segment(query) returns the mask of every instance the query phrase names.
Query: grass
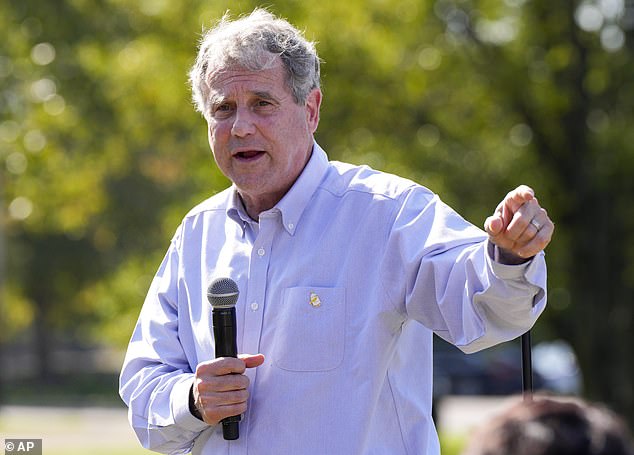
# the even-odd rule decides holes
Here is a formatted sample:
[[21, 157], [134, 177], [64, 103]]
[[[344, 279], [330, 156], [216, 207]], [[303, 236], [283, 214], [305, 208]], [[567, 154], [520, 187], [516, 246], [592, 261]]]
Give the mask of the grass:
[[145, 455], [151, 453], [140, 446], [127, 422], [126, 408], [117, 393], [118, 387], [117, 374], [83, 374], [51, 377], [47, 381], [25, 380], [2, 383], [0, 397], [3, 406], [0, 410], [0, 438], [42, 438], [43, 453], [47, 455], [104, 455], [108, 454], [129, 455]]
[[90, 407], [54, 407], [6, 406], [0, 409], [0, 435], [4, 438], [20, 439], [25, 438], [33, 438], [42, 439], [43, 453], [49, 455], [98, 454], [119, 454], [140, 455], [150, 453], [141, 448], [127, 422], [126, 410], [122, 407], [114, 408]]

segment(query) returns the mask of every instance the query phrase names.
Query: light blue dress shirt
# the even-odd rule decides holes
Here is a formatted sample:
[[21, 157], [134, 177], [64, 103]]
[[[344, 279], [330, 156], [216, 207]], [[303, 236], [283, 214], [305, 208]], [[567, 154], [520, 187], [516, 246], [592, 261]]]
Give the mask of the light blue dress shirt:
[[[259, 222], [251, 221], [233, 187], [206, 200], [184, 218], [152, 283], [130, 343], [121, 375], [121, 396], [128, 405], [130, 421], [143, 446], [163, 453], [313, 455], [354, 454], [439, 454], [439, 444], [431, 413], [432, 387], [432, 332], [469, 353], [517, 337], [531, 327], [546, 303], [546, 268], [542, 253], [524, 265], [510, 266], [494, 263], [485, 233], [467, 222], [429, 190], [410, 181], [364, 167], [328, 161], [325, 152], [316, 144], [311, 159], [293, 187], [275, 207], [260, 214]], [[210, 306], [205, 293], [211, 279], [226, 276], [236, 281], [240, 291], [237, 307], [238, 352], [265, 354], [265, 364], [246, 371], [251, 381], [248, 409], [240, 425], [240, 439], [223, 441], [221, 425], [209, 426], [189, 414], [188, 396], [197, 364], [215, 358]]]

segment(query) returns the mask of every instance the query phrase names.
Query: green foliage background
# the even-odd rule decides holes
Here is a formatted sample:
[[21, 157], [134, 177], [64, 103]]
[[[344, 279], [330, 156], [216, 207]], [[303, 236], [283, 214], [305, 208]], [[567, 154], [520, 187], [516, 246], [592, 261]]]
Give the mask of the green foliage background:
[[[557, 225], [556, 237], [548, 252], [551, 306], [536, 328], [537, 339], [564, 338], [574, 346], [583, 367], [586, 396], [606, 402], [634, 420], [632, 369], [634, 278], [634, 177], [634, 77], [633, 50], [634, 4], [629, 0], [550, 0], [362, 0], [307, 2], [288, 0], [263, 5], [292, 21], [317, 42], [323, 64], [324, 105], [317, 139], [333, 159], [362, 163], [409, 177], [429, 187], [478, 226], [507, 192], [521, 182], [531, 185]], [[193, 61], [200, 32], [228, 10], [237, 15], [262, 5], [255, 1], [81, 0], [5, 0], [0, 6], [0, 186], [2, 201], [2, 295], [0, 338], [5, 344], [27, 333], [35, 333], [43, 375], [50, 370], [46, 355], [54, 333], [125, 347], [149, 282], [181, 217], [197, 202], [229, 184], [214, 166], [206, 141], [206, 125], [191, 106], [186, 74]]]

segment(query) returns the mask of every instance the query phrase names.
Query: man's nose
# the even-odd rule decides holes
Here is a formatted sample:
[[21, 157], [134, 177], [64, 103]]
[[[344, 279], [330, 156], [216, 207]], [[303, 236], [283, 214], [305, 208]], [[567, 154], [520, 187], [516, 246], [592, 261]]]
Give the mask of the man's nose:
[[253, 115], [248, 109], [244, 108], [239, 108], [236, 112], [231, 132], [233, 136], [240, 137], [244, 137], [254, 133], [255, 127]]

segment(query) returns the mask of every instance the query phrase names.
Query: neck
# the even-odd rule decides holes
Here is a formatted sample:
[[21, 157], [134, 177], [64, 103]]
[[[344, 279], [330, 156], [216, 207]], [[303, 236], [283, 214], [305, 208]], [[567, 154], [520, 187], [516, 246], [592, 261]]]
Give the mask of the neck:
[[259, 193], [256, 191], [250, 192], [243, 189], [237, 188], [238, 193], [247, 213], [251, 219], [258, 221], [260, 213], [268, 210], [272, 208], [282, 199], [295, 183], [305, 168], [312, 155], [312, 151], [308, 156], [302, 168], [291, 183], [284, 187], [276, 190], [265, 193]]
[[282, 198], [286, 192], [285, 190], [282, 194], [273, 194], [257, 195], [256, 197], [252, 197], [238, 190], [238, 193], [247, 213], [251, 219], [258, 221], [260, 213], [268, 210], [274, 207]]

